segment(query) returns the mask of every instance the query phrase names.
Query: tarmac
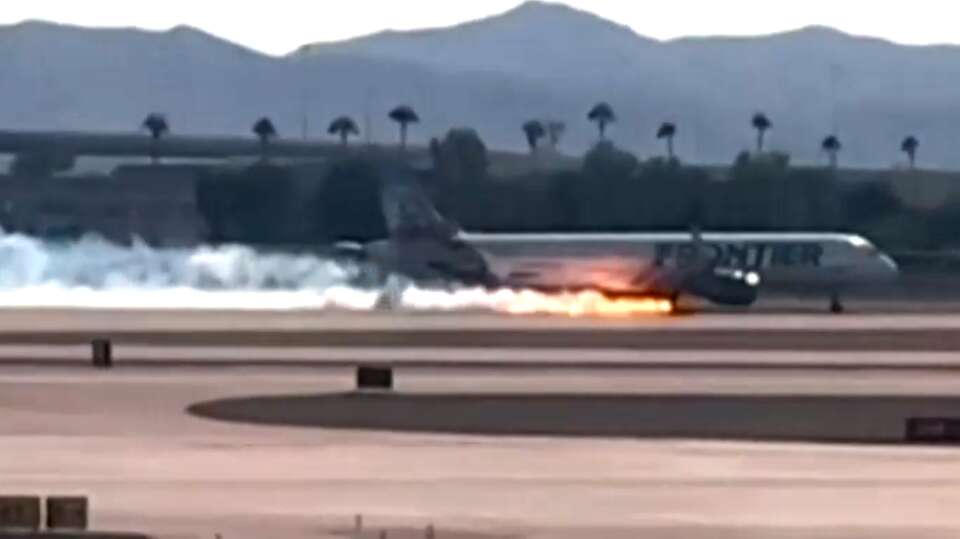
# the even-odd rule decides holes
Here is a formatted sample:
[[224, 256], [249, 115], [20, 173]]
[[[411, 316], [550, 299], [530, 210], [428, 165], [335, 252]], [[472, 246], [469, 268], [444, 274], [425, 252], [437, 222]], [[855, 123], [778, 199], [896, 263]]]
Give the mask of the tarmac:
[[[454, 313], [413, 315], [237, 312], [0, 310], [0, 494], [83, 494], [91, 498], [93, 527], [172, 537], [381, 537], [440, 537], [860, 538], [955, 537], [960, 533], [960, 455], [957, 447], [904, 444], [905, 421], [911, 417], [960, 417], [960, 364], [951, 335], [960, 332], [960, 317], [948, 314], [728, 314], [613, 320], [505, 317]], [[355, 393], [353, 365], [365, 362], [394, 364], [397, 389], [390, 393]], [[91, 368], [89, 339], [104, 336], [116, 340], [114, 369]], [[439, 346], [428, 346], [435, 335], [446, 335]]]

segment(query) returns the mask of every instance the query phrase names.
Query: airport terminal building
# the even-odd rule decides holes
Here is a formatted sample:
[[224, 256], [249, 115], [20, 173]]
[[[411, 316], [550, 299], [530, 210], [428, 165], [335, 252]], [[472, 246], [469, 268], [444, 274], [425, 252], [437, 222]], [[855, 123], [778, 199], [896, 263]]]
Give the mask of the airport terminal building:
[[126, 243], [136, 236], [152, 245], [163, 246], [195, 245], [207, 239], [207, 225], [197, 204], [196, 171], [190, 166], [122, 166], [109, 175], [70, 176], [38, 178], [9, 174], [0, 178], [0, 225], [3, 229], [48, 238], [74, 238], [90, 232], [118, 243]]
[[[247, 166], [263, 157], [264, 147], [255, 139], [236, 137], [194, 137], [172, 136], [156, 141], [142, 133], [120, 134], [0, 131], [0, 154], [8, 163], [6, 174], [0, 174], [0, 225], [3, 229], [49, 238], [74, 238], [91, 232], [118, 243], [129, 243], [134, 236], [156, 246], [189, 246], [210, 240], [210, 228], [198, 201], [198, 185], [205, 172], [239, 164]], [[313, 162], [322, 161], [340, 148], [321, 143], [277, 140], [270, 145], [270, 158]], [[110, 165], [96, 171], [74, 166], [81, 159], [93, 159]]]

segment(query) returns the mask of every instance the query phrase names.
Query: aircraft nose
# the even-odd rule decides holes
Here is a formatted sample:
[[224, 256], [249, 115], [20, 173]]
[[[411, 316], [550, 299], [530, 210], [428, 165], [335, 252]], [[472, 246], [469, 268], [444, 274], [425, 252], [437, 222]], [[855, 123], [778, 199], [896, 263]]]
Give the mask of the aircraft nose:
[[899, 266], [893, 258], [888, 255], [884, 254], [880, 256], [881, 272], [883, 276], [889, 279], [896, 279], [900, 274]]

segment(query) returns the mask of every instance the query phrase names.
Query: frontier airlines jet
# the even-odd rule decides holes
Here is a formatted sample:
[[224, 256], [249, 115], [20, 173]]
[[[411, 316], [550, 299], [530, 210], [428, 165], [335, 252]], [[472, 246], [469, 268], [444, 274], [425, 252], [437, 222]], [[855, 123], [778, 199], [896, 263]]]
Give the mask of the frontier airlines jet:
[[842, 312], [842, 295], [858, 288], [888, 284], [899, 275], [894, 261], [861, 236], [837, 233], [719, 233], [692, 231], [668, 233], [467, 233], [438, 213], [410, 172], [392, 168], [381, 178], [381, 202], [390, 237], [363, 245], [341, 244], [339, 250], [383, 278], [391, 274], [400, 275], [424, 286], [447, 286], [454, 283], [483, 287], [549, 291], [595, 290], [611, 297], [661, 297], [676, 302], [681, 295], [697, 296], [719, 305], [751, 306], [766, 287], [824, 294], [833, 312]]

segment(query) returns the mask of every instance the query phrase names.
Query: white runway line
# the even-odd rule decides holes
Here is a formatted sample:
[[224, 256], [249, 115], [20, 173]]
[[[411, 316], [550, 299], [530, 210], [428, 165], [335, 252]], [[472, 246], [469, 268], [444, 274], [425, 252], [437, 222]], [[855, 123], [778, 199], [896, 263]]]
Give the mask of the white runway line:
[[[837, 367], [853, 368], [858, 366], [904, 368], [914, 365], [920, 368], [960, 368], [960, 355], [950, 352], [825, 352], [736, 350], [712, 351], [689, 350], [645, 351], [606, 349], [575, 350], [566, 349], [482, 348], [390, 348], [238, 347], [202, 347], [114, 345], [114, 358], [116, 362], [186, 361], [212, 364], [231, 361], [328, 363], [385, 362], [448, 365], [459, 363], [498, 365], [513, 362], [525, 364], [566, 365], [573, 367], [609, 366], [620, 363], [624, 366], [685, 367], [704, 367], [732, 365], [826, 368]], [[40, 364], [46, 360], [74, 360], [88, 363], [91, 359], [91, 346], [18, 346], [2, 345], [0, 349], [0, 362], [36, 360]]]
[[780, 314], [758, 313], [704, 314], [673, 316], [642, 316], [630, 318], [575, 318], [551, 316], [514, 316], [473, 313], [447, 313], [377, 312], [359, 313], [269, 310], [257, 311], [209, 311], [182, 309], [159, 310], [139, 309], [118, 310], [100, 309], [0, 309], [0, 336], [5, 332], [123, 331], [318, 331], [413, 331], [436, 330], [462, 331], [479, 330], [586, 330], [595, 329], [637, 331], [682, 330], [728, 330], [745, 332], [763, 330], [839, 331], [844, 330], [915, 330], [960, 329], [960, 314], [852, 314], [840, 316], [824, 314]]

